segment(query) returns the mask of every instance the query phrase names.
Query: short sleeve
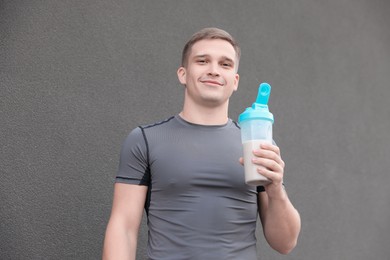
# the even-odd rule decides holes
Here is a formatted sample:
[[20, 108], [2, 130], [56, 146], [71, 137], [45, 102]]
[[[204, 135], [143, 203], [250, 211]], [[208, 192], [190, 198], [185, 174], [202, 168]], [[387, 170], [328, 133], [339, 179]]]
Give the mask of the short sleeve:
[[143, 133], [141, 128], [139, 127], [133, 130], [127, 137], [122, 145], [119, 162], [119, 166], [115, 181], [118, 183], [124, 183], [142, 185], [149, 186], [150, 180], [150, 173], [148, 163], [148, 154], [147, 147]]

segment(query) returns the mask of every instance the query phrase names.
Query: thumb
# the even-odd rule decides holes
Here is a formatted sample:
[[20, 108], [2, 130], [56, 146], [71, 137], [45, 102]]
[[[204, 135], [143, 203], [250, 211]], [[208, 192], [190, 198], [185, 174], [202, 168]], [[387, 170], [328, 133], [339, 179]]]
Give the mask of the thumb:
[[244, 161], [243, 157], [240, 157], [239, 160], [240, 164], [244, 166]]

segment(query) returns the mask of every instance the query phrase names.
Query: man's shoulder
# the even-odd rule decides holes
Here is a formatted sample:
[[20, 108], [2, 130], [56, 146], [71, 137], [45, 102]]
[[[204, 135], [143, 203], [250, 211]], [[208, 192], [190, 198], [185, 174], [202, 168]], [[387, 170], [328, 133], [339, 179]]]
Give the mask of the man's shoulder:
[[148, 129], [156, 127], [161, 127], [169, 125], [169, 123], [173, 121], [175, 118], [175, 116], [172, 116], [170, 117], [160, 121], [158, 121], [154, 123], [142, 125], [138, 126], [138, 128], [143, 129], [141, 130]]
[[240, 128], [239, 124], [235, 121], [231, 119], [229, 120], [232, 122], [233, 128], [235, 128], [239, 130], [240, 130]]
[[143, 139], [144, 137], [145, 131], [154, 130], [160, 130], [161, 132], [161, 128], [159, 129], [155, 129], [155, 128], [160, 126], [161, 127], [167, 126], [167, 123], [171, 121], [175, 118], [175, 116], [171, 116], [171, 117], [165, 119], [154, 123], [148, 124], [139, 125], [131, 130], [127, 137], [127, 140], [133, 141], [137, 139]]

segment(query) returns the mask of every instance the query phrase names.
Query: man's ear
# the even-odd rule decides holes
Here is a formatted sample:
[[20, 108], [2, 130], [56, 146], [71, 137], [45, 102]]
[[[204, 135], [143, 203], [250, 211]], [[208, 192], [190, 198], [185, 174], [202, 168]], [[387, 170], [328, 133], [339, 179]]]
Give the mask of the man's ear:
[[235, 75], [234, 86], [234, 90], [235, 92], [238, 88], [239, 82], [239, 74], [237, 74]]
[[179, 80], [182, 85], [186, 85], [186, 69], [183, 67], [179, 67], [179, 69], [177, 71], [177, 75]]

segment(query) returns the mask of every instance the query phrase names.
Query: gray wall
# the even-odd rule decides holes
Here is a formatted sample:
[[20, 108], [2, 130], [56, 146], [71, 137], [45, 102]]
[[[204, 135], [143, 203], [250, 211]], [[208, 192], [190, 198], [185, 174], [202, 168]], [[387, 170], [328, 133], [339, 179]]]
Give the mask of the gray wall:
[[[239, 91], [232, 97], [230, 115], [234, 120], [244, 108], [253, 103], [259, 82], [268, 81], [273, 87], [269, 106], [275, 117], [274, 133], [286, 164], [285, 182], [292, 201], [301, 213], [302, 231], [297, 248], [288, 256], [280, 256], [267, 246], [259, 230], [259, 259], [354, 259], [389, 259], [390, 209], [389, 205], [390, 127], [390, 2], [385, 0], [276, 1], [272, 0], [176, 1], [74, 0], [20, 1], [2, 0], [0, 4], [0, 82], [1, 86], [0, 187], [0, 259], [100, 259], [103, 238], [111, 207], [114, 177], [117, 167], [120, 145], [130, 130], [138, 125], [162, 119], [181, 111], [183, 90], [176, 77], [182, 46], [192, 33], [203, 27], [216, 26], [227, 30], [240, 41], [243, 52], [240, 70], [241, 79]], [[146, 228], [143, 224], [140, 236], [138, 259], [144, 259], [146, 240]]]

